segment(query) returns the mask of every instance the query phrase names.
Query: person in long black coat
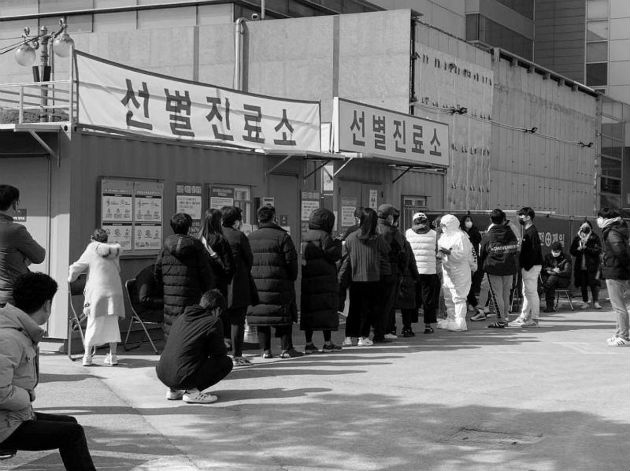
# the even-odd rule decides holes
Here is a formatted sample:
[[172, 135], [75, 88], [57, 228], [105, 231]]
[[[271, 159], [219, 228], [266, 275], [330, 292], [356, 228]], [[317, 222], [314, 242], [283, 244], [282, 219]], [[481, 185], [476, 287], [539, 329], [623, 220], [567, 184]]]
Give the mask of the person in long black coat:
[[574, 284], [576, 288], [581, 288], [583, 303], [581, 307], [585, 309], [588, 308], [588, 289], [590, 286], [593, 302], [593, 307], [600, 310], [602, 307], [599, 303], [600, 273], [600, 257], [602, 250], [602, 246], [599, 236], [593, 232], [591, 222], [584, 221], [573, 241], [570, 248], [570, 253], [575, 257], [574, 270]]
[[189, 305], [197, 304], [203, 293], [215, 287], [215, 283], [203, 245], [198, 239], [188, 235], [193, 220], [188, 214], [178, 213], [171, 218], [170, 224], [175, 234], [167, 237], [155, 264], [154, 274], [158, 288], [163, 293], [164, 309], [164, 321], [162, 325], [165, 337], [168, 336], [172, 323], [184, 310]]
[[324, 341], [323, 352], [331, 352], [341, 350], [341, 346], [333, 345], [331, 338], [331, 332], [338, 329], [339, 321], [337, 310], [337, 297], [339, 290], [336, 265], [342, 254], [342, 243], [340, 239], [333, 239], [331, 234], [335, 220], [335, 216], [330, 210], [321, 208], [312, 212], [309, 222], [309, 229], [302, 239], [302, 266], [300, 328], [305, 331], [306, 346], [305, 353], [315, 353], [319, 351], [313, 342], [313, 331], [323, 331]]
[[[460, 222], [460, 228], [468, 235], [475, 252], [475, 256], [478, 257], [482, 238], [480, 231], [474, 223], [470, 215], [465, 215]], [[474, 312], [477, 307], [478, 303], [476, 295], [480, 290], [481, 283], [483, 278], [483, 272], [480, 267], [478, 270], [472, 274], [472, 281], [470, 290], [467, 297], [467, 302], [469, 306], [469, 310]]]
[[271, 327], [276, 327], [276, 336], [281, 337], [282, 358], [301, 356], [302, 352], [297, 352], [293, 347], [291, 335], [292, 325], [297, 319], [297, 312], [295, 284], [298, 274], [298, 258], [295, 246], [289, 234], [275, 222], [275, 208], [271, 206], [262, 206], [257, 213], [259, 228], [250, 235], [249, 240], [254, 257], [252, 273], [259, 297], [259, 304], [248, 307], [247, 320], [249, 325], [258, 327], [257, 331], [260, 345], [263, 350], [263, 358], [272, 358], [271, 347]]
[[244, 339], [244, 327], [248, 305], [257, 305], [257, 291], [251, 273], [253, 262], [253, 255], [248, 238], [240, 229], [242, 222], [242, 214], [240, 208], [230, 206], [222, 208], [222, 216], [223, 234], [231, 249], [233, 264], [233, 276], [231, 282], [227, 288], [227, 318], [230, 325], [233, 356], [235, 366], [245, 366], [252, 363], [242, 355]]

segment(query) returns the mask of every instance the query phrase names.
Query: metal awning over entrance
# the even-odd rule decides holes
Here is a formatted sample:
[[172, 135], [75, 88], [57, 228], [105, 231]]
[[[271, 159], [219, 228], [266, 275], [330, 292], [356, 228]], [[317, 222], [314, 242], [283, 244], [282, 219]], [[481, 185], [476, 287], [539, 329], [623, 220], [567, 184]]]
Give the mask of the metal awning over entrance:
[[[6, 139], [10, 142], [5, 145], [0, 146], [0, 157], [31, 156], [49, 155], [56, 159], [58, 167], [60, 164], [60, 154], [58, 150], [57, 139], [57, 134], [62, 131], [67, 131], [69, 128], [69, 122], [44, 122], [40, 123], [26, 123], [0, 124], [0, 140]], [[20, 133], [20, 137], [15, 136], [14, 133]]]

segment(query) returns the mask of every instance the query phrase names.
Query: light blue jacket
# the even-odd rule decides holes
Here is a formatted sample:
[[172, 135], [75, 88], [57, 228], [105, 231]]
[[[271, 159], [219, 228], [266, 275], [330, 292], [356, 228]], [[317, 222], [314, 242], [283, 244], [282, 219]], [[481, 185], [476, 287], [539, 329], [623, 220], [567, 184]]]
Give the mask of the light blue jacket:
[[45, 331], [35, 323], [30, 316], [8, 303], [4, 308], [0, 308], [0, 442], [6, 440], [23, 422], [34, 419], [34, 414], [31, 403], [35, 397], [34, 390], [38, 382], [38, 344]]

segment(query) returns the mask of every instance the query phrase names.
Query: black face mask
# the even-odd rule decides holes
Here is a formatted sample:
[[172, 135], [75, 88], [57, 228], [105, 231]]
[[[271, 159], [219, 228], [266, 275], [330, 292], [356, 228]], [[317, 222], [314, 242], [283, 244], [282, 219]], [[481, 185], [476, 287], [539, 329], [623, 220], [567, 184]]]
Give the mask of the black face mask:
[[524, 225], [526, 224], [525, 220], [521, 219], [519, 219], [519, 223], [520, 225]]
[[589, 227], [586, 227], [581, 231], [585, 234], [589, 234], [591, 231]]

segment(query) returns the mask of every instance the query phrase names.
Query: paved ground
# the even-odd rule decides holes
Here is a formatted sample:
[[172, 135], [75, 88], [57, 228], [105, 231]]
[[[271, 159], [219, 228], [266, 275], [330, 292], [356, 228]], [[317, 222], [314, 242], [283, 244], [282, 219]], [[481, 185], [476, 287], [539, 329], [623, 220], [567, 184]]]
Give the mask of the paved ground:
[[[235, 371], [215, 389], [221, 401], [207, 406], [168, 402], [154, 372], [156, 357], [137, 350], [121, 356], [121, 365], [115, 369], [101, 366], [85, 368], [63, 356], [43, 353], [41, 360], [42, 377], [35, 408], [45, 412], [74, 414], [85, 427], [98, 470], [239, 470], [284, 471], [311, 470], [417, 470], [630, 471], [630, 348], [607, 348], [605, 341], [614, 331], [613, 312], [565, 311], [544, 317], [539, 329], [486, 330], [485, 323], [470, 323], [472, 329], [465, 333], [440, 332], [397, 341], [386, 346], [345, 348], [342, 352], [284, 360], [255, 360], [255, 366]], [[57, 454], [20, 452], [14, 459], [0, 463], [0, 469], [57, 470], [63, 467]]]

